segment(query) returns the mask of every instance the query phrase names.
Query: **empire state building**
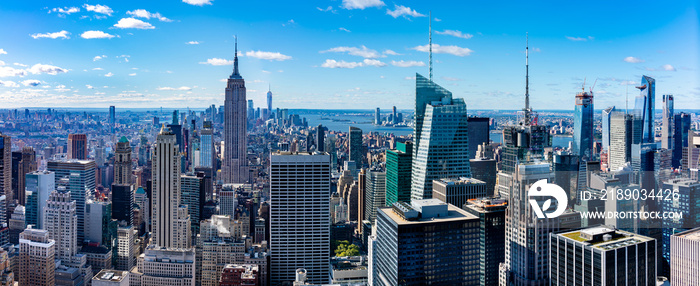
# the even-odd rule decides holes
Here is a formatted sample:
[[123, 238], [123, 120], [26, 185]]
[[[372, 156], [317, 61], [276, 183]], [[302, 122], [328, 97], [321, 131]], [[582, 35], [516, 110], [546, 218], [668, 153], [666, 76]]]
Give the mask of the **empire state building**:
[[245, 183], [248, 177], [247, 166], [247, 139], [246, 134], [247, 126], [246, 102], [247, 104], [245, 82], [238, 71], [237, 41], [235, 45], [234, 67], [233, 72], [227, 82], [227, 86], [225, 92], [224, 151], [222, 161], [222, 179], [224, 183]]

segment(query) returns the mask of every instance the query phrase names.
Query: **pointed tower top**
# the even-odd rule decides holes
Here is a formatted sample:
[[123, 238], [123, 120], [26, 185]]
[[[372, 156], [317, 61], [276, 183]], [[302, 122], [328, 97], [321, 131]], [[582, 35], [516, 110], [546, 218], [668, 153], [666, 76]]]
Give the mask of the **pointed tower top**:
[[527, 32], [526, 33], [526, 82], [525, 103], [524, 113], [525, 117], [525, 125], [530, 125], [531, 117], [530, 119], [531, 114], [531, 111], [529, 103], [529, 36]]
[[237, 48], [237, 36], [235, 36], [235, 42], [234, 61], [234, 67], [232, 75], [231, 74], [230, 79], [240, 79], [242, 78], [239, 72], [238, 67]]
[[433, 78], [432, 73], [433, 68], [432, 67], [432, 11], [429, 11], [429, 78], [432, 83]]

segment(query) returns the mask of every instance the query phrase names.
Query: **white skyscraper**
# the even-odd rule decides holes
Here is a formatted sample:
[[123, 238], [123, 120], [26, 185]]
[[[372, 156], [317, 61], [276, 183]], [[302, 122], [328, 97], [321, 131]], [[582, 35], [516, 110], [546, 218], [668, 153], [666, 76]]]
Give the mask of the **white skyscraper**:
[[227, 86], [225, 90], [224, 135], [225, 148], [222, 159], [222, 176], [221, 180], [225, 183], [243, 183], [248, 179], [247, 162], [247, 141], [246, 134], [247, 130], [246, 91], [245, 82], [238, 70], [237, 43], [234, 58], [234, 70], [227, 82]]
[[173, 248], [189, 248], [191, 245], [190, 219], [187, 211], [187, 207], [180, 205], [181, 200], [180, 177], [180, 159], [179, 148], [176, 144], [176, 138], [169, 128], [164, 126], [158, 135], [153, 149], [152, 162], [152, 196], [153, 200], [152, 207], [152, 236], [151, 243], [162, 247]]
[[294, 276], [296, 269], [303, 268], [307, 269], [307, 282], [314, 284], [324, 284], [329, 283], [330, 221], [330, 156], [326, 153], [299, 153], [283, 152], [271, 154], [270, 161], [270, 242], [271, 260], [270, 265], [271, 285], [276, 285], [284, 281], [295, 281]]
[[27, 225], [33, 224], [36, 229], [44, 229], [44, 213], [47, 201], [50, 193], [55, 190], [55, 175], [53, 172], [45, 171], [36, 171], [26, 175], [26, 194], [27, 198], [26, 213], [26, 221]]
[[45, 211], [44, 229], [48, 231], [49, 235], [49, 239], [56, 241], [56, 259], [60, 259], [64, 261], [70, 261], [77, 253], [77, 226], [76, 203], [70, 199], [70, 192], [65, 192], [53, 191], [49, 197]]
[[137, 264], [137, 268], [133, 269], [130, 274], [130, 285], [149, 286], [195, 286], [195, 249], [182, 249], [164, 248], [154, 245], [150, 245], [145, 249], [144, 253], [139, 256]]

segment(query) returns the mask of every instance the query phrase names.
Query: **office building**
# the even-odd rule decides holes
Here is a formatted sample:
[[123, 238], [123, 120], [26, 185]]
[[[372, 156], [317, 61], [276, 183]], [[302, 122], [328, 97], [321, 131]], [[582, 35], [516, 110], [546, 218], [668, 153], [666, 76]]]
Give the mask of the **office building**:
[[55, 190], [55, 173], [48, 171], [36, 171], [25, 175], [26, 187], [26, 198], [27, 203], [26, 208], [26, 225], [33, 225], [37, 229], [44, 229], [44, 225], [43, 223], [46, 204], [50, 193]]
[[67, 145], [68, 147], [67, 153], [68, 155], [68, 159], [87, 160], [89, 151], [88, 147], [87, 136], [86, 134], [69, 134]]
[[93, 274], [99, 272], [104, 269], [113, 269], [113, 250], [105, 245], [94, 246], [96, 245], [92, 243], [90, 244], [86, 244], [81, 247], [80, 253], [85, 255], [86, 259], [86, 263], [91, 269]]
[[11, 136], [0, 133], [0, 195], [5, 195], [10, 201], [13, 197], [12, 186], [12, 150]]
[[622, 112], [612, 112], [610, 124], [610, 147], [608, 152], [609, 170], [614, 171], [622, 168], [625, 164], [631, 160], [632, 130], [633, 116]]
[[375, 223], [377, 208], [385, 206], [386, 190], [386, 173], [377, 171], [367, 171], [364, 192], [364, 213], [363, 220], [369, 220], [373, 224]]
[[[271, 252], [270, 269], [271, 284], [275, 285], [284, 281], [294, 281], [294, 270], [303, 267], [308, 270], [308, 282], [319, 284], [328, 283], [329, 279], [330, 227], [329, 201], [330, 193], [330, 156], [326, 153], [298, 153], [283, 152], [270, 154], [270, 248]], [[298, 226], [303, 226], [304, 232], [298, 232]]]
[[475, 158], [478, 150], [478, 147], [485, 143], [485, 144], [489, 144], [490, 140], [489, 138], [490, 130], [490, 118], [484, 117], [469, 116], [467, 120], [468, 132], [467, 132], [469, 137], [468, 140], [468, 154], [469, 158]]
[[218, 286], [255, 286], [264, 285], [260, 283], [260, 277], [259, 268], [257, 265], [243, 264], [227, 264], [222, 270], [221, 278], [218, 282]]
[[69, 160], [65, 161], [49, 161], [47, 164], [47, 170], [54, 173], [55, 181], [57, 188], [62, 180], [66, 187], [66, 191], [71, 193], [71, 200], [76, 201], [76, 211], [78, 218], [77, 224], [78, 232], [77, 241], [82, 242], [85, 237], [85, 203], [90, 199], [94, 199], [94, 191], [96, 187], [95, 178], [96, 165], [94, 161], [84, 160]]
[[181, 158], [176, 143], [175, 135], [167, 127], [163, 127], [157, 137], [152, 156], [152, 170], [153, 174], [152, 189], [152, 234], [151, 243], [166, 248], [189, 248], [191, 244], [190, 225], [190, 218], [187, 212], [187, 207], [181, 204], [180, 162]]
[[224, 135], [223, 139], [225, 144], [222, 160], [222, 178], [219, 178], [225, 183], [243, 183], [248, 179], [247, 162], [247, 143], [246, 91], [245, 82], [238, 70], [237, 43], [236, 44], [236, 53], [234, 56], [234, 65], [233, 72], [228, 79], [225, 91], [225, 112]]
[[641, 80], [641, 85], [636, 87], [636, 88], [640, 90], [640, 95], [635, 98], [634, 115], [636, 119], [641, 121], [641, 130], [639, 134], [641, 139], [640, 143], [654, 143], [655, 137], [655, 127], [654, 123], [655, 111], [655, 79], [648, 76], [643, 76]]
[[19, 205], [15, 207], [8, 224], [9, 228], [9, 243], [16, 245], [20, 244], [19, 243], [19, 234], [27, 228], [26, 219], [26, 209], [23, 205]]
[[673, 234], [670, 238], [670, 279], [671, 285], [700, 285], [700, 252], [697, 250], [700, 249], [700, 228], [696, 228]]
[[662, 212], [682, 213], [681, 217], [670, 219], [663, 219], [662, 222], [662, 254], [664, 266], [663, 272], [664, 276], [668, 274], [668, 265], [670, 261], [671, 249], [671, 238], [674, 234], [695, 228], [700, 226], [700, 181], [684, 178], [665, 181], [661, 187], [661, 190], [669, 190], [678, 196], [671, 200], [664, 200], [661, 202]]
[[112, 218], [118, 221], [128, 225], [133, 225], [133, 220], [132, 206], [134, 203], [134, 192], [133, 185], [121, 185], [113, 184], [112, 187]]
[[395, 150], [386, 150], [386, 205], [391, 205], [397, 201], [410, 202], [411, 196], [411, 174], [413, 147], [412, 142], [401, 143], [397, 141]]
[[316, 130], [316, 151], [324, 152], [325, 151], [325, 141], [324, 143], [325, 135], [325, 131], [324, 127], [320, 124], [319, 124]]
[[272, 108], [272, 93], [269, 87], [267, 94], [267, 108], [270, 113], [272, 113], [273, 109]]
[[661, 148], [668, 149], [674, 149], [674, 125], [674, 99], [673, 95], [662, 95], [662, 115], [661, 122], [662, 120], [661, 137]]
[[378, 253], [372, 255], [376, 285], [477, 285], [479, 281], [479, 218], [461, 209], [435, 199], [412, 200], [410, 205], [404, 202], [398, 202], [389, 207], [379, 208], [377, 214], [376, 233], [377, 245], [372, 249]]
[[201, 259], [197, 262], [202, 264], [197, 269], [202, 273], [197, 277], [201, 277], [201, 286], [216, 286], [222, 277], [222, 271], [228, 264], [237, 263], [243, 263], [245, 251], [245, 243], [235, 229], [236, 225], [230, 216], [214, 215], [210, 219], [202, 221], [201, 230], [198, 240], [198, 255], [201, 255]]
[[482, 198], [490, 195], [487, 191], [486, 183], [477, 179], [461, 177], [457, 179], [445, 178], [434, 180], [433, 183], [432, 197], [446, 203], [451, 204], [461, 209], [470, 199]]
[[573, 154], [577, 155], [581, 158], [587, 161], [591, 160], [595, 157], [598, 157], [593, 154], [594, 130], [594, 110], [593, 93], [582, 91], [576, 95], [575, 101], [574, 120], [573, 149], [572, 150]]
[[478, 198], [478, 199], [469, 199], [462, 209], [471, 214], [479, 218], [479, 273], [480, 281], [479, 285], [486, 286], [494, 286], [498, 285], [499, 265], [504, 260], [505, 244], [505, 217], [506, 209], [508, 204], [506, 200], [501, 198]]
[[117, 248], [115, 260], [115, 269], [119, 270], [128, 271], [132, 269], [136, 264], [136, 254], [139, 250], [136, 244], [136, 231], [132, 225], [118, 227], [117, 232], [117, 242], [116, 248]]
[[348, 140], [349, 160], [354, 161], [359, 168], [363, 167], [364, 157], [364, 149], [362, 131], [361, 129], [356, 127], [351, 126], [349, 127]]
[[47, 230], [35, 229], [30, 226], [20, 234], [19, 243], [19, 271], [17, 275], [20, 286], [55, 286], [55, 260], [56, 250], [55, 241], [49, 238], [49, 234]]
[[674, 121], [673, 128], [674, 126], [673, 141], [674, 144], [672, 150], [672, 164], [673, 168], [678, 168], [680, 167], [687, 168], [687, 166], [682, 166], [683, 156], [685, 150], [686, 152], [688, 145], [688, 140], [691, 127], [691, 118], [690, 114], [681, 112], [674, 115]]
[[470, 159], [470, 170], [473, 178], [482, 181], [486, 183], [487, 193], [490, 196], [495, 194], [495, 189], [497, 177], [497, 162], [493, 154], [493, 147], [485, 143], [477, 147], [477, 155], [474, 159]]
[[227, 215], [232, 218], [235, 217], [235, 211], [237, 207], [238, 199], [236, 194], [239, 189], [244, 187], [240, 184], [225, 184], [217, 194], [219, 202], [219, 215]]
[[129, 277], [129, 271], [123, 271], [107, 269], [102, 270], [93, 277], [92, 278], [92, 286], [130, 286]]
[[187, 206], [188, 211], [191, 221], [191, 233], [195, 235], [199, 233], [200, 217], [200, 211], [203, 207], [205, 201], [204, 182], [204, 177], [202, 177], [191, 175], [180, 175], [181, 193], [181, 205]]
[[21, 151], [12, 152], [12, 175], [13, 197], [17, 202], [18, 205], [26, 205], [25, 187], [26, 187], [25, 175], [32, 172], [36, 171], [37, 169], [36, 153], [32, 147], [23, 147]]
[[382, 121], [381, 120], [380, 108], [376, 108], [374, 118], [374, 124], [377, 125], [381, 125]]
[[620, 230], [605, 225], [550, 234], [550, 255], [549, 272], [551, 281], [549, 285], [656, 285], [656, 247], [657, 241], [652, 238]]
[[[602, 116], [601, 123], [602, 129], [601, 133], [602, 143], [601, 141], [603, 151], [609, 151], [611, 140], [611, 125], [612, 113], [616, 111], [616, 106], [612, 106], [607, 108], [602, 111]], [[600, 162], [603, 163], [608, 163], [606, 162]]]
[[138, 258], [137, 267], [131, 270], [129, 274], [130, 278], [130, 285], [149, 286], [161, 286], [165, 285], [172, 286], [195, 286], [195, 253], [194, 249], [173, 248], [165, 248], [150, 244]]
[[85, 240], [90, 242], [108, 246], [111, 248], [115, 238], [118, 223], [116, 220], [112, 221], [113, 213], [112, 203], [108, 201], [103, 201], [89, 200], [86, 204], [86, 233]]
[[121, 137], [118, 143], [117, 141], [114, 162], [114, 184], [119, 185], [132, 185], [132, 162], [131, 155], [132, 151], [129, 142], [126, 137]]
[[212, 125], [211, 121], [204, 121], [202, 130], [200, 132], [200, 154], [199, 165], [195, 167], [215, 168], [214, 164], [216, 163], [216, 154], [214, 144], [213, 132]]
[[[417, 97], [416, 101], [419, 102], [419, 92], [426, 87], [437, 94], [444, 94], [444, 96], [426, 103], [424, 107], [416, 111], [415, 148], [412, 164], [412, 175], [411, 200], [429, 199], [432, 195], [432, 183], [434, 179], [460, 177], [472, 177], [469, 166], [468, 141], [468, 134], [466, 105], [463, 99], [453, 99], [452, 94], [429, 80], [417, 75], [416, 86]], [[416, 126], [420, 123], [422, 125], [420, 129]]]

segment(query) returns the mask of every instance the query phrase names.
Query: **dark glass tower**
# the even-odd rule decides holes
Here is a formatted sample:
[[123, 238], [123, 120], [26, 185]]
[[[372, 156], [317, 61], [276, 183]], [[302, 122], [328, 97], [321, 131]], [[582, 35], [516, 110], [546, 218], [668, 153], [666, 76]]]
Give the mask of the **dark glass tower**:
[[582, 91], [576, 95], [575, 102], [574, 124], [573, 145], [573, 153], [581, 158], [591, 158], [594, 156], [593, 152], [594, 130], [594, 118], [593, 114], [594, 110], [593, 99], [593, 92], [588, 93]]
[[646, 143], [654, 143], [655, 133], [654, 125], [655, 105], [655, 79], [648, 76], [642, 76], [641, 85], [636, 88], [640, 90], [640, 95], [635, 98], [635, 106], [634, 113], [635, 119], [641, 121], [637, 126], [640, 128], [641, 142]]
[[386, 150], [386, 205], [389, 206], [398, 201], [406, 202], [410, 202], [411, 196], [411, 173], [413, 146], [412, 142], [402, 143], [398, 142], [395, 150]]

